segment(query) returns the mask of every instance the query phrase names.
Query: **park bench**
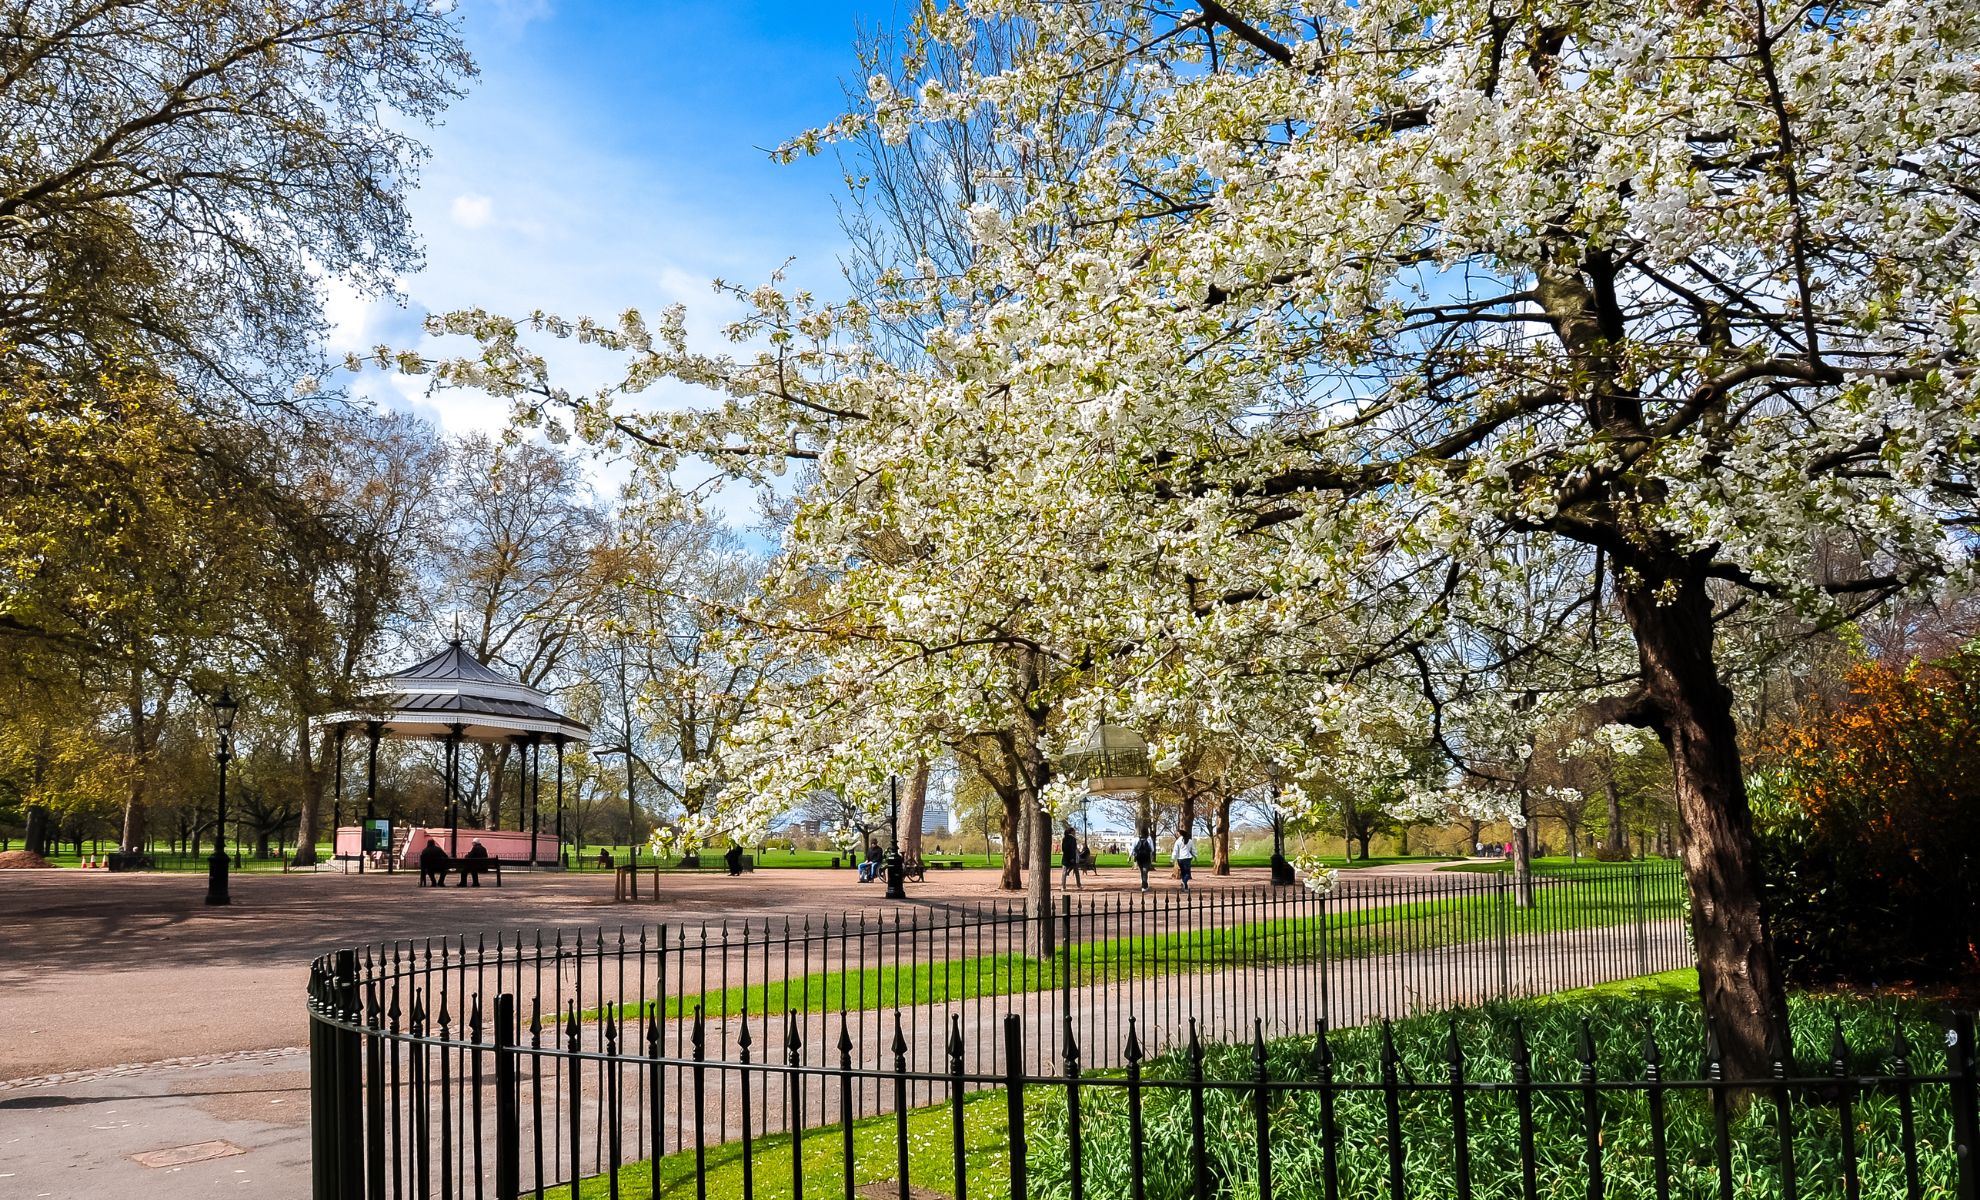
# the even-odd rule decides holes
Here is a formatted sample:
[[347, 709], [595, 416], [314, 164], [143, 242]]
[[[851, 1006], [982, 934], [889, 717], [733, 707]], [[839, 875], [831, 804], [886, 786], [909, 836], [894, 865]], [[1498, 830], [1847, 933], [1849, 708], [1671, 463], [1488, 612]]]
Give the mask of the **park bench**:
[[[470, 860], [465, 856], [452, 856], [447, 860], [446, 873], [438, 886], [446, 886], [445, 876], [455, 876], [461, 881], [455, 886], [464, 886], [469, 872], [494, 875], [494, 886], [502, 887], [502, 877], [505, 860], [495, 857]], [[507, 864], [511, 866], [525, 865], [519, 862]]]

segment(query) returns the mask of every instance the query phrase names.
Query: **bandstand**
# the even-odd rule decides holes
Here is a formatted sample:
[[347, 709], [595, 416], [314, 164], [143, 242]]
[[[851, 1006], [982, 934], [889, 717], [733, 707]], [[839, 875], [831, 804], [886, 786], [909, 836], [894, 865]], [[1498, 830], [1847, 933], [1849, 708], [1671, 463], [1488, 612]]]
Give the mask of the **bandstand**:
[[[544, 692], [502, 675], [479, 660], [456, 638], [440, 653], [374, 682], [372, 692], [350, 710], [323, 717], [318, 724], [335, 730], [334, 853], [339, 860], [357, 860], [362, 871], [367, 858], [381, 855], [390, 869], [416, 854], [428, 839], [440, 842], [452, 857], [460, 854], [464, 837], [482, 839], [494, 857], [537, 865], [563, 865], [563, 758], [566, 745], [586, 743], [590, 731], [586, 725], [551, 708]], [[437, 741], [443, 746], [447, 820], [444, 827], [406, 831], [401, 838], [377, 814], [377, 765], [379, 744], [385, 739]], [[528, 813], [527, 829], [461, 829], [462, 747], [467, 744], [511, 745], [522, 760], [517, 814]], [[364, 737], [366, 760], [363, 825], [344, 827], [345, 742], [353, 733]], [[546, 831], [541, 828], [542, 750], [548, 744], [554, 754], [553, 827]]]

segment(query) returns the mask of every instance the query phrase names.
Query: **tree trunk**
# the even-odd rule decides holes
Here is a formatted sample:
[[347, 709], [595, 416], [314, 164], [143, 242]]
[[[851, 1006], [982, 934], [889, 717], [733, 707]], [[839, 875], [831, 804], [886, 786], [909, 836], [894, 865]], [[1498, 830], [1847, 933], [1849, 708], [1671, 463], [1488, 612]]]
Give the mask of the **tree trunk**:
[[1762, 871], [1745, 791], [1730, 690], [1719, 679], [1713, 649], [1712, 605], [1702, 576], [1696, 573], [1639, 571], [1636, 587], [1621, 589], [1622, 608], [1637, 641], [1643, 674], [1643, 705], [1635, 716], [1655, 729], [1670, 755], [1679, 817], [1679, 849], [1687, 880], [1703, 1007], [1718, 1036], [1730, 1076], [1740, 1079], [1765, 1076], [1774, 1044], [1785, 1045], [1785, 997], [1764, 911]]
[[1213, 840], [1213, 859], [1212, 874], [1218, 876], [1227, 876], [1231, 874], [1231, 812], [1233, 797], [1225, 795], [1218, 799], [1215, 810], [1215, 830]]
[[292, 865], [300, 867], [317, 863], [317, 843], [320, 832], [325, 776], [323, 764], [334, 752], [334, 731], [326, 728], [322, 733], [322, 742], [313, 751], [308, 717], [299, 717], [300, 726], [298, 740], [301, 760], [299, 777], [301, 798], [297, 840]]
[[1020, 826], [1023, 818], [1022, 801], [1014, 790], [1011, 794], [999, 796], [1002, 801], [999, 830], [1003, 844], [1000, 889], [1014, 892], [1023, 890]]
[[1513, 828], [1514, 860], [1513, 865], [1515, 905], [1523, 909], [1533, 907], [1535, 898], [1531, 869], [1532, 849], [1532, 824], [1526, 786], [1522, 778], [1518, 790], [1521, 821]]
[[1613, 764], [1604, 782], [1607, 808], [1608, 827], [1605, 848], [1618, 855], [1625, 854], [1627, 850], [1627, 833], [1625, 829], [1619, 790], [1613, 775]]
[[28, 853], [46, 857], [50, 851], [52, 844], [48, 831], [49, 823], [49, 811], [45, 805], [36, 804], [27, 807], [24, 848]]
[[918, 760], [915, 771], [909, 780], [905, 802], [903, 806], [901, 838], [904, 857], [921, 858], [923, 839], [922, 830], [931, 768], [926, 758]]
[[140, 853], [147, 836], [147, 777], [150, 760], [150, 737], [140, 677], [134, 669], [128, 699], [128, 714], [131, 725], [131, 772], [121, 832], [120, 849], [128, 853]]
[[490, 767], [486, 805], [487, 829], [501, 829], [500, 817], [511, 749], [509, 745], [503, 744], [493, 750]]
[[1052, 956], [1056, 941], [1051, 899], [1053, 835], [1051, 812], [1042, 804], [1042, 792], [1050, 777], [1050, 767], [1039, 746], [1037, 738], [1026, 732], [1020, 734], [1016, 777], [1027, 819], [1027, 855], [1031, 872], [1025, 888], [1027, 913], [1026, 950], [1034, 958], [1045, 960]]

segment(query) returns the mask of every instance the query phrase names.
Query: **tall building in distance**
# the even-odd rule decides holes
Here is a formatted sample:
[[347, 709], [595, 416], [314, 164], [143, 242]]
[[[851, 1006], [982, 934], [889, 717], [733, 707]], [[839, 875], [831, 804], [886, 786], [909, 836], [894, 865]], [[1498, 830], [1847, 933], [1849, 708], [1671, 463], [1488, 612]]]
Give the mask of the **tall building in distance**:
[[953, 834], [950, 806], [938, 802], [931, 796], [923, 811], [921, 832], [925, 836], [935, 835], [939, 836]]

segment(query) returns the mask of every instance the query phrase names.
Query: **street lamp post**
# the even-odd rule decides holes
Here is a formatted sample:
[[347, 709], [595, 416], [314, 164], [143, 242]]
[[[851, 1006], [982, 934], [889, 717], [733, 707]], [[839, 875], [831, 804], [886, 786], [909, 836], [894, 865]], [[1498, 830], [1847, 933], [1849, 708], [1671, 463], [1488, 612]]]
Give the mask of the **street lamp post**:
[[905, 900], [905, 865], [900, 851], [898, 777], [890, 775], [890, 850], [885, 866], [887, 884], [885, 898], [891, 900]]
[[218, 804], [214, 836], [214, 849], [208, 861], [208, 888], [205, 903], [210, 906], [230, 905], [229, 876], [229, 860], [225, 845], [225, 829], [227, 817], [227, 769], [232, 756], [231, 739], [234, 719], [238, 706], [224, 685], [221, 694], [211, 705], [218, 741], [216, 756], [219, 768], [218, 785]]

